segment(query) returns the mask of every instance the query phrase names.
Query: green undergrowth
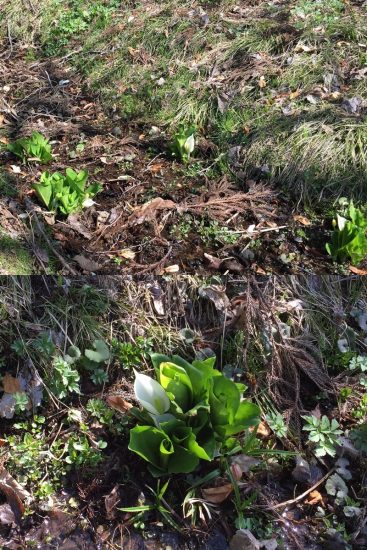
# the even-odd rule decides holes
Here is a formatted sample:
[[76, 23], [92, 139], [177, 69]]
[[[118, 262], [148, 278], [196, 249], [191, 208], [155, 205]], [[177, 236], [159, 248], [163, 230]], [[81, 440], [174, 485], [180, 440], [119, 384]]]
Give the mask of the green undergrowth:
[[30, 252], [19, 239], [9, 237], [1, 228], [1, 223], [0, 225], [0, 274], [5, 275], [31, 275], [34, 273], [35, 269], [32, 257]]
[[[366, 199], [366, 153], [367, 131], [362, 107], [350, 107], [348, 99], [366, 100], [365, 83], [367, 56], [364, 34], [367, 12], [365, 7], [337, 0], [331, 2], [299, 0], [279, 5], [265, 2], [246, 8], [246, 16], [241, 16], [235, 2], [183, 2], [178, 6], [176, 2], [127, 3], [124, 7], [118, 1], [66, 2], [44, 0], [37, 6], [39, 23], [36, 40], [41, 43], [45, 55], [70, 55], [69, 61], [84, 76], [89, 87], [99, 94], [108, 108], [118, 112], [123, 120], [161, 126], [171, 137], [180, 125], [196, 125], [200, 134], [217, 145], [216, 159], [225, 157], [232, 146], [241, 145], [241, 165], [249, 177], [260, 175], [307, 202], [316, 197], [334, 198], [342, 194], [355, 199]], [[20, 15], [11, 4], [5, 10], [4, 21], [8, 14], [16, 38], [29, 40], [29, 14]]]
[[[364, 457], [336, 462], [340, 436], [355, 441], [357, 455], [367, 451], [365, 432], [367, 367], [363, 340], [367, 331], [366, 282], [352, 277], [285, 277], [254, 282], [238, 280], [220, 287], [215, 279], [205, 281], [192, 278], [129, 281], [109, 276], [100, 278], [0, 277], [0, 410], [3, 441], [0, 456], [9, 472], [28, 493], [24, 518], [38, 524], [54, 503], [72, 516], [88, 505], [95, 530], [105, 519], [101, 499], [117, 490], [116, 520], [148, 537], [153, 525], [164, 530], [212, 532], [222, 514], [229, 530], [250, 529], [258, 538], [281, 539], [281, 527], [275, 527], [271, 510], [264, 510], [262, 487], [266, 478], [286, 492], [271, 498], [285, 500], [303, 492], [303, 480], [287, 489], [284, 478], [291, 483], [294, 464], [321, 458], [321, 470], [338, 474], [317, 489], [329, 502], [328, 518], [320, 519], [313, 508], [307, 508], [307, 517], [318, 518], [318, 537], [326, 533], [331, 521], [338, 524], [343, 537], [349, 542], [355, 524], [351, 517], [359, 518], [360, 466]], [[212, 302], [224, 297], [249, 306], [233, 328]], [[298, 403], [281, 402], [281, 388], [291, 391], [300, 384], [303, 407], [297, 418], [301, 429], [291, 420]], [[289, 389], [285, 379], [300, 356], [309, 369]], [[157, 313], [152, 303], [151, 284], [165, 292], [167, 314]], [[338, 377], [338, 386], [334, 389], [327, 385], [327, 376]], [[184, 317], [182, 303], [192, 304]], [[343, 479], [354, 488], [350, 492]]]

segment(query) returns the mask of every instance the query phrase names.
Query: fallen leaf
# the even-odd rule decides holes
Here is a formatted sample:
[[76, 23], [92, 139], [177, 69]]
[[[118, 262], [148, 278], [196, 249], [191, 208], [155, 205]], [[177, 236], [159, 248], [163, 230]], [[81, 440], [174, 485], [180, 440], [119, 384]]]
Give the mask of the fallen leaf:
[[169, 210], [175, 208], [176, 204], [172, 201], [163, 199], [159, 197], [157, 197], [146, 203], [141, 206], [136, 207], [133, 212], [128, 219], [128, 225], [134, 225], [141, 224], [155, 219], [158, 211], [163, 210]]
[[231, 483], [227, 483], [218, 487], [206, 488], [202, 489], [202, 494], [204, 499], [213, 504], [219, 504], [226, 500], [233, 491], [233, 487]]
[[175, 264], [174, 265], [168, 266], [163, 269], [163, 272], [166, 273], [176, 273], [180, 271], [179, 265]]
[[208, 261], [209, 265], [208, 267], [214, 269], [218, 270], [220, 267], [222, 263], [222, 259], [220, 259], [211, 255], [207, 253], [204, 253], [204, 258]]
[[300, 90], [296, 90], [296, 91], [290, 93], [289, 95], [289, 99], [294, 99], [300, 96], [301, 91]]
[[269, 428], [269, 426], [264, 422], [260, 422], [257, 429], [257, 434], [264, 437], [268, 437], [270, 435], [271, 431]]
[[311, 472], [309, 463], [306, 460], [300, 456], [296, 456], [296, 465], [294, 469], [292, 471], [292, 477], [298, 482], [303, 483], [307, 483], [310, 481], [311, 477]]
[[261, 76], [258, 82], [258, 84], [261, 89], [266, 87], [267, 83], [264, 76]]
[[242, 471], [239, 465], [234, 463], [235, 464], [232, 464], [230, 468], [232, 473], [233, 478], [237, 481], [240, 481], [242, 477]]
[[229, 546], [230, 550], [260, 550], [260, 542], [249, 530], [245, 529], [239, 529], [236, 533], [232, 538]]
[[158, 315], [163, 316], [165, 315], [164, 297], [164, 293], [162, 289], [157, 281], [154, 282], [147, 285], [150, 291], [152, 298], [153, 302], [153, 306], [155, 310]]
[[198, 292], [200, 297], [210, 300], [218, 311], [223, 311], [227, 310], [230, 306], [230, 301], [227, 295], [226, 295], [224, 287], [217, 285], [212, 285], [204, 287], [200, 287]]
[[4, 418], [10, 419], [13, 418], [13, 417], [15, 413], [15, 409], [16, 401], [13, 395], [13, 394], [4, 393], [4, 394], [0, 400], [0, 416]]
[[22, 388], [19, 379], [12, 376], [8, 373], [6, 373], [3, 378], [2, 381], [2, 388], [4, 392], [11, 394], [17, 393], [22, 391]]
[[108, 405], [112, 408], [122, 413], [126, 413], [127, 411], [133, 407], [133, 405], [127, 401], [122, 397], [118, 395], [109, 395], [111, 396], [107, 396], [106, 400]]
[[98, 263], [85, 257], [84, 255], [77, 255], [72, 259], [77, 262], [80, 267], [85, 271], [91, 272], [98, 271], [101, 267]]
[[343, 101], [341, 106], [344, 110], [350, 114], [359, 114], [363, 106], [363, 102], [362, 98], [358, 97], [353, 97], [349, 98], [345, 97]]
[[349, 271], [355, 274], [360, 275], [367, 275], [367, 269], [359, 268], [350, 265], [349, 267]]
[[10, 165], [11, 168], [14, 173], [19, 174], [21, 173], [21, 168], [18, 166], [14, 165]]
[[301, 44], [297, 44], [297, 45], [294, 50], [294, 51], [298, 53], [298, 52], [302, 52], [309, 53], [314, 51], [316, 49], [313, 47], [309, 46], [299, 43]]
[[305, 503], [309, 505], [313, 505], [320, 504], [318, 503], [324, 504], [324, 500], [321, 494], [316, 490], [315, 490], [309, 493], [307, 500], [305, 500]]
[[0, 473], [0, 489], [6, 497], [8, 503], [14, 516], [15, 522], [19, 525], [25, 510], [24, 504], [21, 502], [30, 496], [28, 492], [8, 473], [4, 467]]
[[157, 173], [161, 172], [164, 166], [163, 162], [159, 162], [161, 163], [156, 163], [149, 166], [149, 171], [153, 173]]
[[310, 103], [314, 105], [316, 105], [318, 102], [318, 100], [314, 95], [310, 94], [306, 96], [306, 100]]
[[260, 464], [261, 461], [254, 457], [243, 454], [242, 454], [235, 457], [231, 460], [231, 464], [236, 466], [241, 470], [241, 474], [246, 473], [248, 473], [251, 468], [259, 464]]
[[70, 214], [67, 219], [67, 223], [71, 228], [79, 233], [87, 239], [89, 240], [92, 238], [92, 234], [89, 230], [82, 222], [80, 219], [80, 214], [77, 214], [73, 213], [75, 214]]
[[[70, 513], [64, 511], [57, 508], [54, 508], [48, 512], [48, 516], [44, 520], [37, 531], [37, 537], [43, 541], [47, 538], [52, 539], [59, 537], [65, 537], [74, 531], [76, 524], [76, 520], [72, 517]], [[63, 544], [62, 548], [80, 548], [80, 546], [73, 546]]]
[[255, 264], [252, 266], [254, 270], [257, 274], [266, 275], [266, 273], [267, 275], [266, 270], [265, 270], [261, 267]]
[[294, 215], [293, 217], [294, 221], [298, 222], [305, 226], [309, 226], [311, 225], [311, 221], [307, 218], [305, 216], [299, 215]]
[[129, 249], [122, 249], [124, 250], [120, 250], [117, 255], [120, 257], [127, 259], [131, 259], [133, 260], [135, 258], [136, 254], [135, 252]]

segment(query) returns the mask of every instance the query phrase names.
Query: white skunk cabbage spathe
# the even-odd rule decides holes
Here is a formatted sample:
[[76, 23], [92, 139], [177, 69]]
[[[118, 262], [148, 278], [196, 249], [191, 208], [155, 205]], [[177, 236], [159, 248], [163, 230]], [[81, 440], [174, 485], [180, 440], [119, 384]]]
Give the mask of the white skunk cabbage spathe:
[[153, 415], [161, 415], [168, 411], [170, 407], [170, 401], [165, 391], [159, 383], [153, 379], [134, 370], [135, 374], [134, 392], [137, 399], [143, 408]]
[[189, 155], [194, 151], [195, 143], [195, 141], [194, 134], [191, 134], [186, 140], [184, 146], [185, 152]]
[[97, 203], [90, 198], [88, 198], [84, 200], [82, 204], [83, 208], [88, 208], [94, 205], [95, 204]]

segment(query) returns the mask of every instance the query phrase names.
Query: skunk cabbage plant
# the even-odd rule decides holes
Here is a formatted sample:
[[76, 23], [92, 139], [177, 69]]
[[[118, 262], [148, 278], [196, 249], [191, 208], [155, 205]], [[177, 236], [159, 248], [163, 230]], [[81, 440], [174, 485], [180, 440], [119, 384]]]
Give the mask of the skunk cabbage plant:
[[214, 368], [215, 357], [190, 363], [178, 356], [169, 357], [153, 353], [152, 358], [157, 380], [137, 373], [134, 386], [136, 397], [143, 409], [132, 408], [131, 412], [139, 422], [130, 432], [129, 449], [139, 455], [148, 462], [151, 473], [156, 476], [178, 473], [188, 473], [194, 471], [201, 460], [210, 461], [233, 447], [236, 442], [234, 436], [259, 423], [260, 413], [258, 406], [241, 398], [246, 386], [234, 382]]

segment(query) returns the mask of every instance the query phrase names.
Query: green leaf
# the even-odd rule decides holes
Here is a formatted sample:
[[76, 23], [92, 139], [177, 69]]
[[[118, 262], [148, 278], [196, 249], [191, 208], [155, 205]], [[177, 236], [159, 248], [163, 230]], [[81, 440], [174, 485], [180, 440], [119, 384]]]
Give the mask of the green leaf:
[[210, 396], [211, 416], [213, 425], [222, 424], [232, 424], [240, 404], [240, 393], [235, 383], [223, 375], [213, 378], [213, 388]]
[[110, 352], [108, 347], [105, 341], [101, 340], [95, 340], [93, 343], [94, 350], [86, 349], [85, 352], [85, 356], [90, 360], [96, 363], [100, 363], [107, 362], [110, 357]]
[[193, 393], [191, 381], [184, 368], [169, 362], [162, 362], [159, 367], [159, 382], [165, 390], [173, 395], [174, 402], [178, 404], [182, 411], [185, 412], [190, 407], [193, 395]]
[[51, 146], [46, 138], [41, 134], [34, 131], [30, 137], [17, 139], [13, 144], [8, 144], [7, 149], [24, 161], [33, 160], [37, 160], [41, 163], [44, 164], [52, 160]]
[[130, 430], [130, 440], [128, 448], [132, 451], [136, 453], [155, 467], [155, 469], [164, 474], [165, 469], [165, 465], [162, 463], [161, 448], [162, 441], [169, 440], [167, 436], [163, 431], [151, 426], [137, 426]]

